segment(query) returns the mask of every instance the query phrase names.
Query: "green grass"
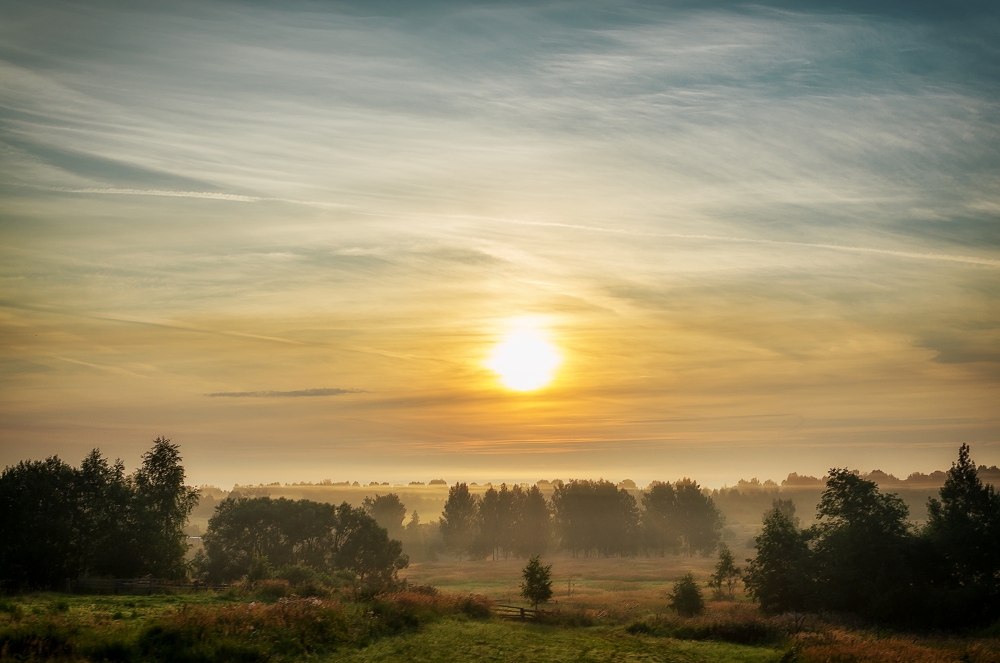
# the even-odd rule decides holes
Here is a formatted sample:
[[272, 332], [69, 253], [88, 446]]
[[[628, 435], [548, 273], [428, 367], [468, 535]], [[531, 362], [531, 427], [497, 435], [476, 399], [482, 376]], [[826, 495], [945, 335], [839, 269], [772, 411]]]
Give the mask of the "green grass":
[[500, 621], [467, 621], [450, 619], [428, 625], [418, 631], [379, 641], [364, 649], [332, 655], [323, 660], [349, 663], [375, 663], [385, 661], [455, 662], [474, 661], [562, 663], [567, 662], [621, 662], [636, 663], [657, 662], [766, 663], [780, 660], [782, 652], [767, 647], [753, 647], [711, 642], [694, 642], [652, 637], [627, 635], [622, 628], [601, 627], [581, 629], [570, 629]]

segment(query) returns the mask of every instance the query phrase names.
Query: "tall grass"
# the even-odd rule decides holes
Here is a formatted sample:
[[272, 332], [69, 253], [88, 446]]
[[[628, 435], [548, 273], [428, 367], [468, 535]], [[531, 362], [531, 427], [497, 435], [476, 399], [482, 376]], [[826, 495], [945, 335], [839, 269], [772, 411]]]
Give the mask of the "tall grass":
[[735, 606], [731, 610], [716, 612], [686, 619], [671, 614], [647, 617], [633, 622], [626, 626], [626, 632], [633, 634], [644, 634], [688, 640], [714, 640], [749, 645], [777, 644], [789, 639], [789, 626], [787, 620], [779, 618], [767, 618], [749, 606]]
[[103, 661], [161, 661], [165, 663], [205, 663], [222, 660], [243, 662], [292, 660], [347, 648], [365, 646], [375, 640], [426, 624], [448, 615], [479, 617], [490, 615], [490, 602], [485, 597], [402, 592], [355, 604], [313, 597], [279, 597], [275, 603], [205, 604], [172, 606], [146, 619], [131, 619], [86, 610], [27, 612], [16, 603], [6, 602], [0, 616], [0, 661], [82, 660]]

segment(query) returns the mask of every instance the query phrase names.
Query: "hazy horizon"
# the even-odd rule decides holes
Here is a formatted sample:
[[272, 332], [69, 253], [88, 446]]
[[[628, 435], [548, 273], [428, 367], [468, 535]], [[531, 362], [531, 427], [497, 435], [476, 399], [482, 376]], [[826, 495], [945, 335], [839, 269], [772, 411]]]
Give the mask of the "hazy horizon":
[[[897, 475], [947, 469], [964, 442], [978, 464], [1000, 465], [1000, 64], [996, 8], [989, 4], [803, 3], [325, 3], [178, 2], [161, 5], [44, 1], [6, 4], [0, 42], [0, 466], [57, 454], [74, 465], [94, 446], [133, 469], [155, 436], [179, 443], [190, 484], [343, 480], [535, 481], [542, 478], [695, 479], [709, 487], [845, 467]], [[526, 368], [500, 351], [530, 353]]]

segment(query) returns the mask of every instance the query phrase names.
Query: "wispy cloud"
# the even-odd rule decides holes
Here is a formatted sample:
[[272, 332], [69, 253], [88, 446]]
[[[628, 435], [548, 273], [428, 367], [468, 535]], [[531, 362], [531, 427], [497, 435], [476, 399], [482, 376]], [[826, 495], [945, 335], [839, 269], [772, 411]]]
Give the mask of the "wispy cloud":
[[[7, 420], [59, 423], [38, 438], [103, 443], [110, 421], [191, 421], [190, 435], [211, 430], [219, 442], [282, 439], [282, 454], [333, 459], [381, 450], [385, 462], [410, 463], [421, 448], [459, 455], [464, 444], [515, 455], [545, 447], [562, 458], [626, 461], [655, 452], [664, 463], [699, 463], [678, 451], [708, 439], [701, 423], [762, 412], [790, 412], [808, 422], [858, 412], [864, 427], [794, 434], [800, 447], [855, 445], [867, 435], [884, 444], [996, 439], [996, 426], [906, 429], [899, 422], [939, 417], [976, 421], [994, 410], [999, 386], [992, 348], [1000, 346], [999, 227], [1000, 51], [994, 44], [996, 16], [940, 19], [913, 10], [877, 15], [798, 2], [794, 11], [719, 2], [686, 7], [605, 3], [416, 3], [404, 12], [338, 3], [308, 6], [229, 2], [162, 3], [154, 9], [36, 0], [8, 3], [0, 28], [0, 327], [0, 361], [23, 362], [0, 391]], [[559, 383], [548, 392], [525, 399], [498, 392], [481, 361], [508, 316], [544, 316], [567, 358]], [[718, 445], [781, 444], [782, 430], [752, 430], [713, 431]], [[206, 393], [225, 385], [282, 384], [351, 384], [353, 388]], [[209, 398], [274, 399], [265, 417], [242, 407], [238, 418]], [[17, 460], [28, 442], [0, 430], [0, 463]], [[380, 397], [323, 399], [364, 390]]]
[[252, 391], [230, 392], [220, 392], [207, 394], [208, 397], [241, 398], [288, 398], [334, 396], [343, 394], [362, 393], [366, 393], [361, 390], [357, 390], [334, 388], [315, 388], [311, 389], [284, 391]]

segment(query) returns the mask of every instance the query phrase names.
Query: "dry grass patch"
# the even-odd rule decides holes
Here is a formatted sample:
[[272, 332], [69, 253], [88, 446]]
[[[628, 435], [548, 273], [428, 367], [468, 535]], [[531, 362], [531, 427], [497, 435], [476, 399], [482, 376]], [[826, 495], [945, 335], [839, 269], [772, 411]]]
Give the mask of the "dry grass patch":
[[820, 633], [802, 634], [797, 638], [796, 649], [798, 660], [809, 663], [995, 663], [1000, 660], [1000, 640], [968, 640], [952, 638], [939, 639], [898, 636], [879, 638], [870, 635], [848, 632], [837, 628]]

